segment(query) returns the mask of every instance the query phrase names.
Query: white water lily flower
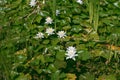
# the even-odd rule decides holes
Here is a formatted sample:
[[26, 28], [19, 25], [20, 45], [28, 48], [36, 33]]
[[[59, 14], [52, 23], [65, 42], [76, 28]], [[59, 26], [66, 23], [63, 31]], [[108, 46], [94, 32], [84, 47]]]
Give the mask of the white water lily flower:
[[46, 31], [47, 34], [50, 35], [54, 34], [54, 31], [56, 31], [52, 28], [47, 28]]
[[76, 52], [76, 48], [72, 46], [71, 46], [69, 47], [68, 47], [66, 52], [68, 53], [64, 54], [67, 56], [66, 59], [71, 59], [75, 60], [75, 57], [79, 55], [75, 54]]
[[84, 2], [81, 0], [77, 0], [77, 3], [82, 4]]
[[38, 32], [34, 38], [38, 39], [38, 38], [42, 39], [40, 38], [44, 38], [44, 34], [40, 32]]
[[36, 0], [31, 0], [29, 5], [32, 7], [34, 7], [36, 4]]
[[47, 21], [44, 23], [48, 24], [52, 24], [53, 21], [51, 17], [47, 17], [45, 20]]
[[66, 36], [66, 32], [62, 31], [60, 31], [57, 33], [58, 37], [63, 38]]

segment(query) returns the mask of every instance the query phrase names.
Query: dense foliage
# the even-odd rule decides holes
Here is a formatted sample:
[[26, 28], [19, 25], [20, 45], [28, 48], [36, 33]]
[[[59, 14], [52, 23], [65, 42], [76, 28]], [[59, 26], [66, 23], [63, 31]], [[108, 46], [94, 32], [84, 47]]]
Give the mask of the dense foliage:
[[[75, 0], [36, 0], [36, 4], [32, 6], [30, 4], [30, 0], [1, 0], [0, 3], [0, 80], [120, 80], [120, 22], [120, 0], [83, 0], [83, 2], [79, 3]], [[68, 54], [71, 52], [75, 53], [73, 57]], [[70, 49], [71, 46], [73, 50]]]

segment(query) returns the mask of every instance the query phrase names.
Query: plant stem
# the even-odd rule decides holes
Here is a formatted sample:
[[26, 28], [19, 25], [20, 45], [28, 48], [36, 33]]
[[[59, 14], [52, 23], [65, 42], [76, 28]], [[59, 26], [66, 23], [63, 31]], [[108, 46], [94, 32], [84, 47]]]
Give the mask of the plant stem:
[[86, 0], [87, 5], [88, 3], [89, 14], [90, 24], [93, 25], [94, 30], [97, 32], [99, 20], [99, 0], [93, 1], [95, 0]]
[[56, 0], [53, 0], [53, 6], [52, 10], [53, 14], [53, 18], [55, 22], [54, 23], [54, 28], [56, 33]]
[[10, 80], [9, 71], [8, 66], [6, 62], [7, 59], [2, 51], [0, 53], [0, 64], [2, 65], [3, 71], [5, 75], [6, 80]]
[[94, 2], [94, 17], [93, 22], [94, 30], [97, 32], [99, 20], [99, 0], [95, 1], [97, 2]]

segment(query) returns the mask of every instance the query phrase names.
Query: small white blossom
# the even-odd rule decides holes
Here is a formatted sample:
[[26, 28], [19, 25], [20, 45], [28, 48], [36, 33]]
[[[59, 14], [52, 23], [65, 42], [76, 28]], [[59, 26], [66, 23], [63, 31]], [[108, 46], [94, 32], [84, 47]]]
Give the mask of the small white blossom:
[[77, 0], [77, 3], [82, 4], [84, 2], [81, 0]]
[[119, 4], [120, 0], [119, 1], [114, 3], [114, 6], [119, 7]]
[[47, 17], [45, 20], [47, 21], [44, 23], [48, 24], [52, 24], [53, 20], [52, 21], [51, 17]]
[[36, 4], [36, 0], [31, 0], [29, 5], [32, 7], [34, 7]]
[[66, 52], [68, 53], [64, 54], [67, 56], [66, 59], [71, 59], [75, 60], [75, 57], [79, 55], [75, 54], [76, 52], [76, 48], [72, 46], [71, 46], [69, 47], [68, 47]]
[[45, 4], [45, 0], [43, 0], [43, 2], [41, 3]]
[[56, 10], [56, 15], [57, 17], [60, 13], [60, 11], [58, 10]]
[[66, 36], [66, 32], [62, 31], [60, 31], [57, 33], [58, 37], [63, 38]]
[[38, 39], [38, 38], [42, 39], [40, 38], [44, 38], [44, 34], [40, 32], [38, 32], [34, 38]]
[[46, 31], [47, 34], [50, 35], [54, 34], [54, 31], [56, 31], [52, 28], [47, 28]]

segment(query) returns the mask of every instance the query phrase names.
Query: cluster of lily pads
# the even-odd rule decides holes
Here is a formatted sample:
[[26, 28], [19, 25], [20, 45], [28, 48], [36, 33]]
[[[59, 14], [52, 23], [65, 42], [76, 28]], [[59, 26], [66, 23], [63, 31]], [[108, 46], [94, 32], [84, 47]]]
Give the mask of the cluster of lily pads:
[[[71, 59], [75, 60], [75, 57], [79, 55], [75, 54], [76, 52], [76, 48], [72, 46], [70, 46], [68, 47], [66, 52], [68, 53], [64, 54], [67, 56], [66, 59]], [[56, 30], [50, 27], [48, 29], [47, 27], [45, 34], [46, 32], [48, 36], [55, 34], [55, 32], [54, 31]], [[66, 32], [64, 31], [58, 31], [56, 34], [57, 34], [59, 38], [65, 38], [66, 36]], [[40, 32], [39, 31], [36, 35], [36, 36], [33, 37], [36, 39], [40, 39], [44, 38], [44, 33]], [[46, 20], [45, 24], [52, 24], [53, 22], [52, 23], [53, 19], [52, 21], [51, 17], [47, 17]]]

